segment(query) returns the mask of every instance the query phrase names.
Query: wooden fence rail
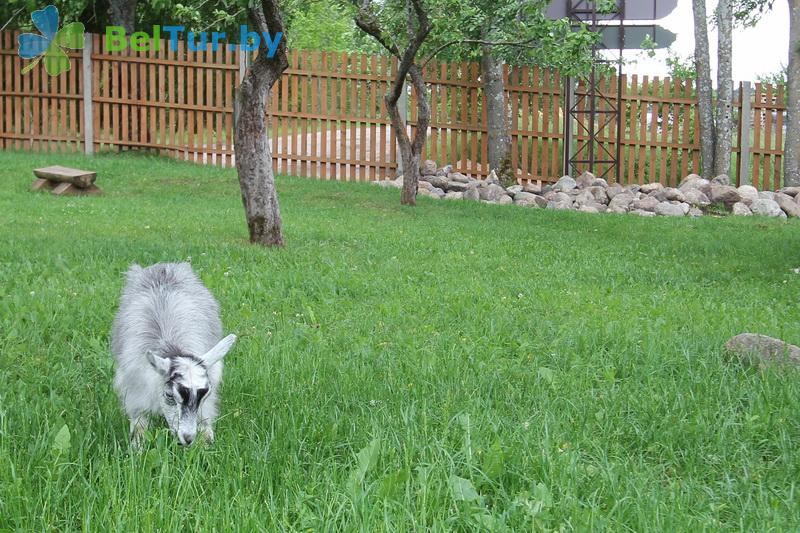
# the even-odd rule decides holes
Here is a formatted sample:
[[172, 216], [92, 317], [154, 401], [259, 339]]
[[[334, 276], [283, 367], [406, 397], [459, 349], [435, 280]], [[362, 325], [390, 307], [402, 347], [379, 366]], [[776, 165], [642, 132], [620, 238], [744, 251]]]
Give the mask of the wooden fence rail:
[[[182, 41], [174, 52], [163, 40], [159, 52], [107, 51], [104, 35], [86, 35], [87, 50], [69, 54], [72, 68], [59, 76], [49, 77], [41, 64], [22, 75], [27, 62], [17, 55], [16, 33], [1, 32], [0, 41], [0, 149], [64, 152], [68, 151], [151, 150], [184, 160], [223, 166], [234, 165], [233, 139], [234, 97], [247, 61], [240, 49], [192, 50]], [[292, 50], [289, 69], [273, 89], [268, 111], [274, 168], [279, 173], [338, 180], [372, 180], [395, 176], [398, 171], [396, 142], [382, 101], [397, 65], [388, 57]], [[633, 75], [623, 77], [620, 182], [627, 183], [658, 181], [672, 186], [699, 167], [698, 117], [694, 81]], [[423, 72], [428, 83], [432, 116], [425, 156], [475, 177], [488, 174], [485, 104], [477, 63], [431, 62]], [[553, 181], [563, 174], [564, 136], [563, 81], [556, 71], [514, 66], [505, 72], [512, 138], [511, 164], [520, 180]], [[751, 183], [759, 188], [777, 188], [781, 184], [785, 105], [783, 86], [742, 83], [736, 93], [731, 176], [741, 183]], [[612, 150], [617, 141], [617, 127], [608, 127], [600, 134], [600, 144]], [[408, 125], [411, 131], [417, 125], [415, 93], [409, 90]], [[617, 79], [604, 79], [601, 91], [616, 98]], [[576, 143], [587, 142], [580, 126], [572, 132]], [[586, 94], [586, 87], [578, 85], [576, 95]]]

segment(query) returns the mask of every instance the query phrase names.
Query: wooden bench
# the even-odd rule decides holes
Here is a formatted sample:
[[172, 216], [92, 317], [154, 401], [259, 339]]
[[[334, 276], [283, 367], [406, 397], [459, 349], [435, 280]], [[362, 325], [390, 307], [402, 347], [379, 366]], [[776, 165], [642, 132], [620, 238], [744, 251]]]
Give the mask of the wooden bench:
[[51, 190], [54, 195], [62, 195], [102, 194], [102, 191], [94, 183], [96, 179], [96, 172], [87, 171], [60, 166], [51, 166], [43, 168], [35, 169], [32, 171], [36, 177], [30, 188], [35, 191], [40, 190]]

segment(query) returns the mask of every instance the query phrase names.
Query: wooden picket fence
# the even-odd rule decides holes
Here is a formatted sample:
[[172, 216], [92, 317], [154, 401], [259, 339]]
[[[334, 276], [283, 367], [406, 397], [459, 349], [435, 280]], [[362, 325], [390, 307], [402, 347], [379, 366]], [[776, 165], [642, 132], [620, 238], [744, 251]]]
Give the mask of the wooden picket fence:
[[[235, 89], [246, 67], [246, 57], [239, 49], [193, 50], [182, 41], [174, 52], [162, 40], [159, 52], [108, 52], [102, 35], [87, 36], [87, 50], [70, 53], [71, 70], [50, 78], [41, 64], [22, 75], [26, 62], [16, 54], [16, 33], [1, 32], [0, 45], [0, 149], [28, 150], [44, 152], [150, 150], [188, 161], [224, 166], [234, 165], [233, 132]], [[397, 66], [388, 57], [292, 50], [289, 69], [273, 89], [268, 111], [274, 168], [278, 173], [338, 180], [376, 180], [394, 176], [398, 172], [396, 143], [382, 102]], [[634, 75], [623, 77], [620, 183], [660, 182], [671, 185], [699, 167], [699, 141], [696, 97], [692, 81]], [[487, 135], [484, 100], [477, 63], [431, 62], [425, 69], [432, 115], [425, 156], [473, 176], [487, 175]], [[563, 175], [564, 130], [563, 81], [557, 72], [527, 67], [506, 68], [507, 97], [511, 114], [512, 164], [520, 181], [552, 181]], [[785, 113], [783, 87], [743, 83], [739, 87], [733, 113], [736, 123], [732, 153], [732, 177], [764, 189], [780, 187]], [[617, 140], [616, 126], [610, 125], [600, 135], [600, 144], [612, 151]], [[410, 131], [417, 125], [415, 94], [411, 90], [406, 104]], [[615, 98], [617, 79], [605, 78], [600, 91]], [[580, 125], [573, 132], [578, 146], [587, 140]], [[585, 93], [586, 87], [578, 85], [576, 95]], [[603, 173], [606, 168], [599, 164], [594, 173]]]

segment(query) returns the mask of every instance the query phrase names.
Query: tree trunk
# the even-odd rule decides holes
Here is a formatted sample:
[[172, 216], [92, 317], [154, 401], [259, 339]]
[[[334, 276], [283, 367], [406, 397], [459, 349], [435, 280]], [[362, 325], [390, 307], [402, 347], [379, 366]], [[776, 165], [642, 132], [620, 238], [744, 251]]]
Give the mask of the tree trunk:
[[[398, 104], [399, 98], [395, 98], [395, 93], [391, 90], [384, 98], [391, 121], [398, 143], [403, 166], [403, 186], [401, 192], [401, 205], [416, 205], [416, 197], [420, 175], [420, 161], [423, 147], [427, 138], [427, 132], [430, 122], [430, 111], [427, 94], [427, 88], [424, 81], [421, 69], [413, 63], [408, 70], [416, 94], [417, 116], [417, 125], [413, 140], [409, 136], [404, 117], [399, 113]], [[403, 84], [403, 80], [396, 79], [395, 83]]]
[[718, 64], [717, 83], [718, 91], [715, 122], [716, 137], [715, 142], [714, 171], [715, 175], [730, 174], [732, 123], [732, 104], [733, 92], [732, 69], [732, 11], [731, 0], [719, 0], [717, 8], [718, 34]]
[[787, 108], [787, 123], [785, 140], [784, 163], [784, 186], [800, 186], [800, 0], [789, 0], [790, 24], [790, 32], [788, 57], [786, 102]]
[[[266, 39], [262, 39], [258, 55], [253, 64], [247, 71], [238, 91], [237, 105], [238, 115], [235, 126], [234, 146], [236, 165], [249, 233], [250, 242], [268, 246], [281, 246], [283, 242], [280, 212], [272, 167], [272, 160], [267, 132], [266, 113], [266, 104], [271, 88], [288, 66], [285, 39], [281, 40], [274, 58], [267, 57]], [[263, 0], [261, 10], [255, 6], [249, 10], [251, 24], [261, 33], [268, 31], [273, 35], [284, 30], [276, 0]]]
[[132, 33], [135, 29], [137, 0], [110, 0], [110, 5], [111, 21], [114, 25], [123, 26], [128, 34]]
[[505, 88], [503, 74], [503, 62], [494, 57], [491, 46], [482, 46], [481, 74], [483, 89], [486, 101], [488, 140], [488, 156], [490, 169], [495, 171], [502, 183], [507, 186], [516, 184], [516, 177], [511, 169], [511, 138], [509, 132], [509, 113], [505, 98]]
[[700, 139], [702, 168], [700, 172], [707, 180], [713, 177], [714, 169], [715, 137], [712, 99], [713, 89], [710, 71], [710, 58], [707, 21], [705, 0], [692, 0], [694, 19], [695, 49], [695, 67], [697, 74], [696, 86], [697, 90], [699, 117], [699, 135]]

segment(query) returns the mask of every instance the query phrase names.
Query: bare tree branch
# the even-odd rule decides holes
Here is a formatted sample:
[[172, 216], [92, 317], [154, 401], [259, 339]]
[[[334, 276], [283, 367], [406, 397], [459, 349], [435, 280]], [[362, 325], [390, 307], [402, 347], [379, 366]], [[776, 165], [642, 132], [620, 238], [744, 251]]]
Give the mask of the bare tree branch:
[[18, 14], [24, 10], [24, 6], [23, 8], [18, 9], [5, 24], [1, 27], [0, 26], [0, 31], [4, 31], [6, 27], [10, 25], [13, 20], [15, 19]]

